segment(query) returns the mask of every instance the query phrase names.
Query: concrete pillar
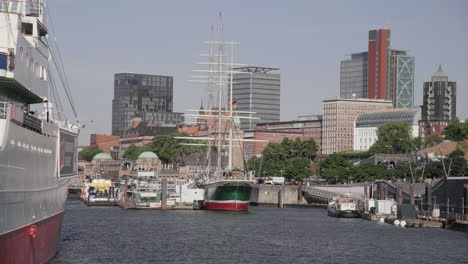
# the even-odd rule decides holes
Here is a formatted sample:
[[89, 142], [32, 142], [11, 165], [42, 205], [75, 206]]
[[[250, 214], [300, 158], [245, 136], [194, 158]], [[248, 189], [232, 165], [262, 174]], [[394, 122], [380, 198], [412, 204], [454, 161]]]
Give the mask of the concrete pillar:
[[163, 178], [162, 181], [162, 191], [161, 204], [161, 208], [162, 210], [166, 210], [167, 208], [167, 178]]
[[284, 204], [283, 205], [284, 201], [283, 202], [284, 194], [284, 190], [283, 186], [281, 186], [279, 191], [278, 192], [278, 206], [279, 208], [283, 208]]
[[463, 207], [464, 205], [463, 210], [464, 220], [468, 220], [468, 184], [465, 184], [464, 187], [464, 192]]
[[409, 190], [410, 194], [409, 192], [410, 198], [410, 204], [414, 205], [415, 204], [414, 193], [414, 183], [411, 183], [410, 186], [410, 192]]
[[364, 186], [364, 195], [365, 199], [366, 199], [370, 198], [368, 196], [368, 186], [367, 182]]
[[299, 182], [297, 196], [298, 203], [299, 205], [302, 201], [302, 182]]
[[125, 211], [127, 208], [127, 197], [128, 185], [128, 181], [126, 178], [125, 183], [124, 189], [123, 200], [123, 207]]
[[403, 204], [403, 198], [402, 187], [402, 183], [399, 179], [397, 183], [396, 198], [397, 204], [399, 205]]
[[382, 183], [384, 186], [384, 198], [385, 200], [388, 199], [388, 185], [384, 183]]
[[432, 187], [430, 183], [426, 184], [426, 191], [425, 189], [426, 195], [426, 211], [429, 211], [432, 215]]

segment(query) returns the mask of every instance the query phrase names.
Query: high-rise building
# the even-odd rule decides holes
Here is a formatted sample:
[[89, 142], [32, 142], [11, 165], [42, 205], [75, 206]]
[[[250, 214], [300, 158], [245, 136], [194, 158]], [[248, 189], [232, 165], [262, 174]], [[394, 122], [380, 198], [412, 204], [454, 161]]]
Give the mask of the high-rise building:
[[387, 84], [389, 72], [390, 62], [389, 58], [391, 54], [390, 49], [390, 29], [369, 30], [368, 53], [368, 99], [377, 99], [388, 100], [387, 89]]
[[391, 49], [390, 66], [390, 71], [388, 83], [387, 96], [387, 100], [392, 100], [394, 108], [408, 108], [414, 106], [414, 78], [415, 58], [406, 54], [406, 51], [402, 50], [397, 50]]
[[392, 108], [392, 102], [378, 99], [328, 99], [323, 101], [322, 141], [322, 154], [331, 154], [335, 152], [352, 151], [354, 146], [354, 128], [357, 117], [364, 113], [373, 112]]
[[132, 119], [135, 115], [139, 115], [144, 122], [150, 122], [154, 126], [174, 126], [183, 122], [183, 114], [173, 112], [173, 77], [169, 76], [150, 75], [130, 73], [120, 73], [114, 75], [114, 97], [112, 105], [112, 135], [118, 136], [122, 136], [126, 130], [131, 127]]
[[448, 80], [448, 76], [444, 73], [441, 66], [439, 66], [438, 70], [432, 77], [431, 82], [424, 82], [423, 100], [422, 119], [421, 124], [420, 122], [421, 135], [424, 136], [433, 132], [443, 133], [443, 128], [448, 125], [448, 123], [456, 118], [456, 82], [452, 82]]
[[341, 61], [340, 68], [340, 98], [348, 99], [357, 98], [368, 98], [368, 87], [367, 83], [368, 75], [368, 52], [352, 53], [349, 59]]
[[233, 101], [237, 101], [237, 106], [236, 110], [241, 111], [255, 112], [257, 114], [252, 114], [248, 116], [261, 118], [259, 119], [241, 119], [241, 123], [240, 128], [243, 130], [250, 130], [255, 129], [257, 123], [278, 122], [280, 121], [280, 73], [272, 73], [272, 71], [276, 71], [280, 68], [257, 67], [253, 66], [235, 68], [235, 70], [242, 73], [235, 73], [233, 76]]

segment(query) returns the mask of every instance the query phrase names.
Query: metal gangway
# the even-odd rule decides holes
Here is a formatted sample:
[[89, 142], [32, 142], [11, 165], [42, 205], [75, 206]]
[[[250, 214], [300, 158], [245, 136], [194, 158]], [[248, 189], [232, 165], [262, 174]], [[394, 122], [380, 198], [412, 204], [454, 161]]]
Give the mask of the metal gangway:
[[312, 186], [303, 186], [302, 189], [305, 197], [308, 203], [314, 202], [315, 203], [327, 203], [332, 200], [338, 197], [343, 197], [346, 195], [338, 193], [319, 189]]

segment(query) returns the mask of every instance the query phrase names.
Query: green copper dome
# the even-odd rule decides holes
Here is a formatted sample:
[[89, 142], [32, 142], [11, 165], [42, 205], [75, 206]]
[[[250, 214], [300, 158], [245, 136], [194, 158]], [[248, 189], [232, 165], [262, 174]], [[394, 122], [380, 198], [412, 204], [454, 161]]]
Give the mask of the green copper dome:
[[138, 160], [140, 158], [158, 158], [158, 157], [154, 152], [148, 151], [146, 151], [142, 153], [138, 156]]
[[108, 160], [112, 160], [112, 158], [109, 154], [105, 153], [100, 153], [96, 154], [93, 158], [93, 162], [94, 160], [103, 159]]

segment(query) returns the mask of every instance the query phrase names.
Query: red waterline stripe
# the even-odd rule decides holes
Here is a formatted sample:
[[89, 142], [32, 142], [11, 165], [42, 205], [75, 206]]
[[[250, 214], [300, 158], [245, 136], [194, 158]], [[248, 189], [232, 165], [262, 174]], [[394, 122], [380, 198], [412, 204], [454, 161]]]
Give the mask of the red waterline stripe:
[[210, 210], [216, 210], [235, 211], [247, 211], [249, 206], [249, 204], [247, 203], [239, 203], [225, 202], [227, 203], [219, 202], [214, 203], [212, 202], [206, 202], [205, 205], [205, 209]]

